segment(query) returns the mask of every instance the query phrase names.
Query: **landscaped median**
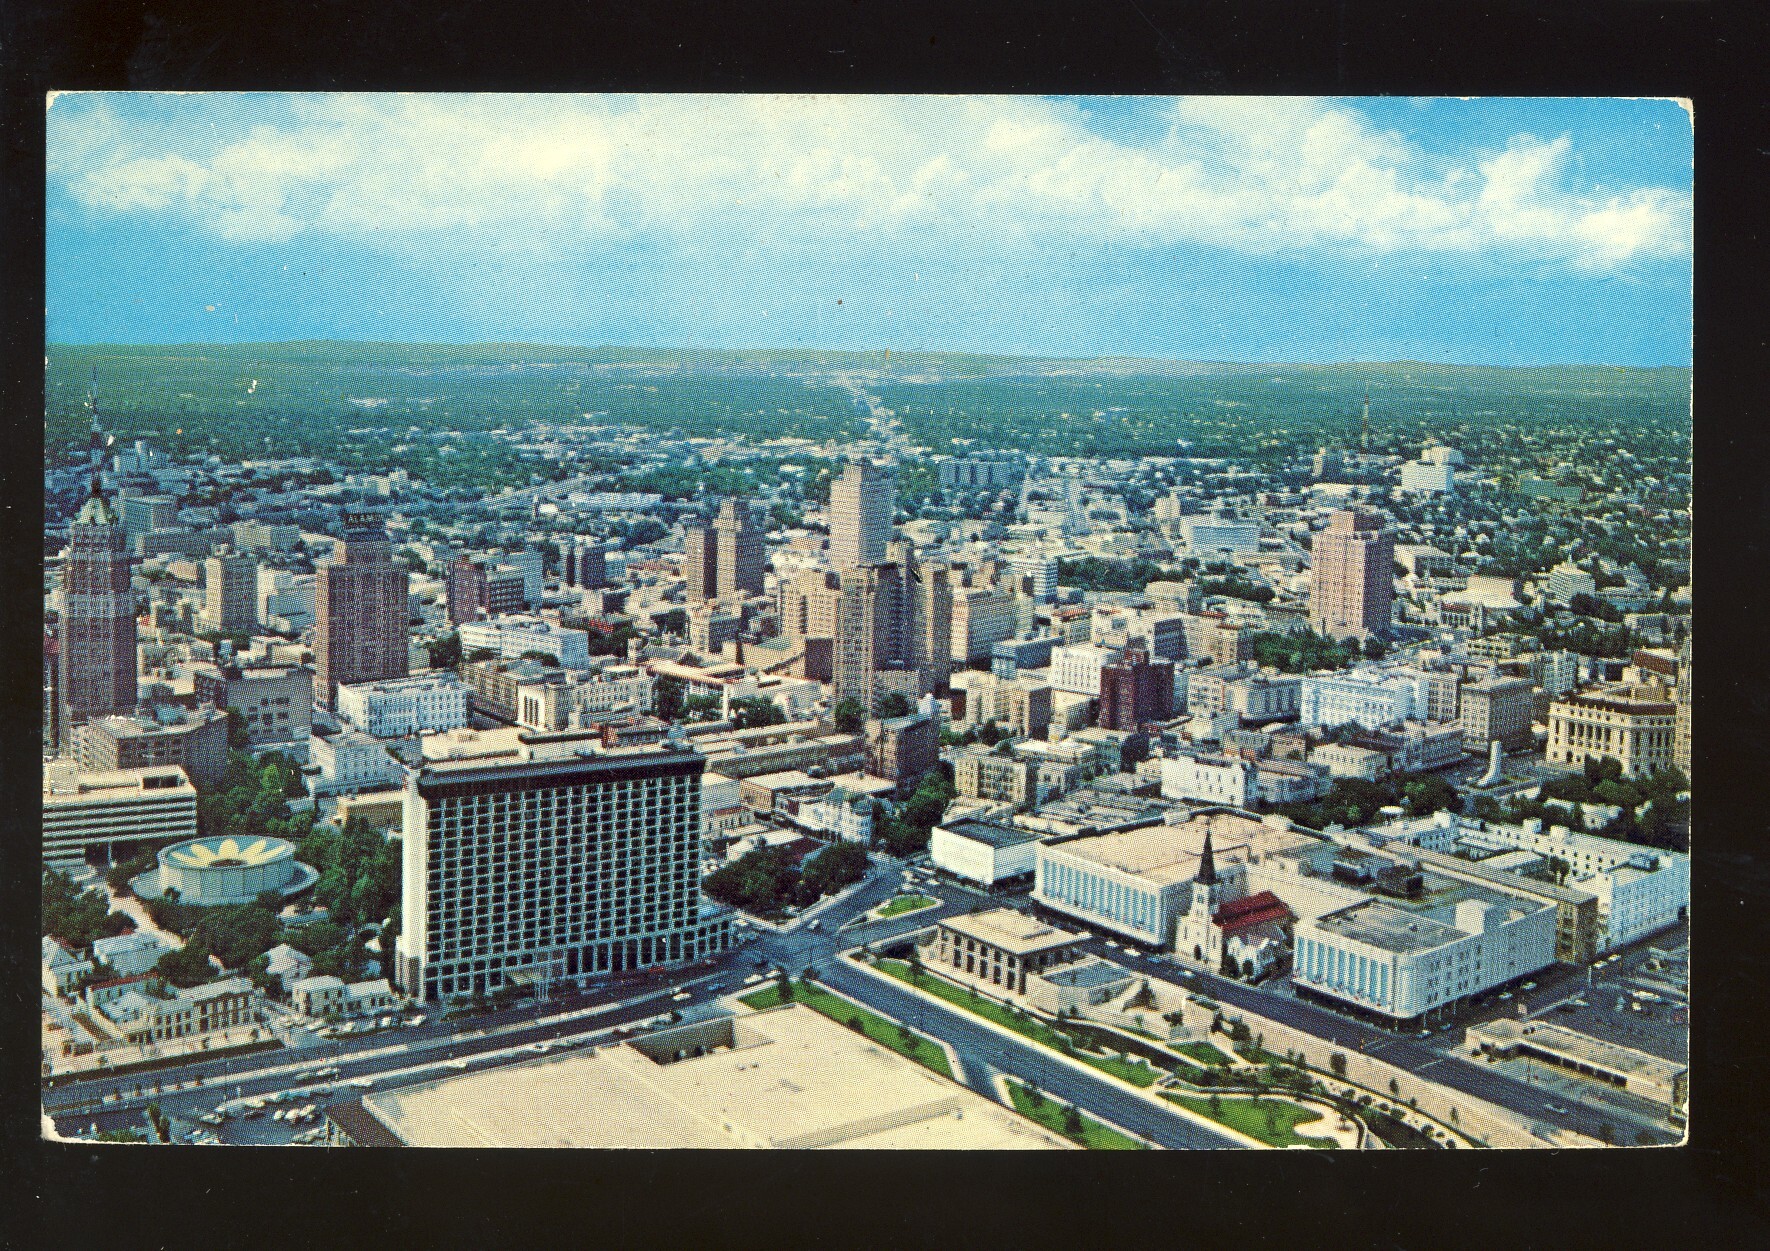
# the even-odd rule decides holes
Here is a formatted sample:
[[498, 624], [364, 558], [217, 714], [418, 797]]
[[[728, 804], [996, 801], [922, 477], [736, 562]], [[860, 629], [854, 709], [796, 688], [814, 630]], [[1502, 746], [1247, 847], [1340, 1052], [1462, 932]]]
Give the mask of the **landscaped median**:
[[1146, 1149], [1145, 1144], [1103, 1124], [1070, 1105], [1062, 1104], [1028, 1084], [1012, 1078], [1003, 1078], [1014, 1109], [1051, 1132], [1070, 1138], [1090, 1150], [1131, 1150]]
[[[862, 1033], [870, 1039], [897, 1052], [950, 1079], [954, 1076], [947, 1055], [940, 1045], [812, 982], [794, 981], [790, 983], [792, 999]], [[782, 983], [777, 981], [739, 997], [739, 1002], [752, 1009], [771, 1008], [787, 1001], [782, 992]]]
[[924, 895], [911, 893], [897, 895], [874, 910], [870, 915], [879, 920], [887, 920], [910, 913], [940, 907], [940, 900]]
[[882, 958], [873, 963], [875, 969], [1023, 1036], [1041, 1045], [1055, 1050], [1138, 1087], [1152, 1087], [1163, 1075], [1143, 1059], [1096, 1053], [1080, 1049], [1070, 1035], [1028, 1014], [1016, 1012], [1000, 1003], [927, 973], [913, 978], [908, 963], [899, 960]]
[[1298, 1146], [1331, 1149], [1339, 1145], [1333, 1138], [1305, 1137], [1295, 1133], [1295, 1126], [1319, 1121], [1323, 1115], [1321, 1111], [1286, 1099], [1241, 1095], [1199, 1097], [1162, 1091], [1161, 1098], [1274, 1147]]
[[[881, 957], [870, 963], [873, 969], [1119, 1080], [1142, 1089], [1180, 1110], [1224, 1128], [1252, 1144], [1278, 1148], [1301, 1146], [1320, 1149], [1341, 1146], [1331, 1133], [1319, 1137], [1297, 1134], [1296, 1127], [1323, 1122], [1329, 1114], [1313, 1095], [1294, 1100], [1273, 1082], [1270, 1092], [1260, 1088], [1235, 1089], [1232, 1057], [1211, 1042], [1195, 1041], [1167, 1045], [1164, 1050], [1175, 1053], [1172, 1065], [1160, 1065], [1130, 1051], [1162, 1045], [1131, 1038], [1116, 1053], [1099, 1040], [1116, 1032], [1095, 1023], [1076, 1022], [1075, 1027], [1051, 1024], [926, 971], [914, 975], [907, 961]], [[1182, 1073], [1188, 1068], [1200, 1070], [1198, 1083], [1187, 1079]], [[1159, 1082], [1170, 1089], [1149, 1090]], [[1219, 1082], [1224, 1088], [1219, 1091], [1210, 1087]]]

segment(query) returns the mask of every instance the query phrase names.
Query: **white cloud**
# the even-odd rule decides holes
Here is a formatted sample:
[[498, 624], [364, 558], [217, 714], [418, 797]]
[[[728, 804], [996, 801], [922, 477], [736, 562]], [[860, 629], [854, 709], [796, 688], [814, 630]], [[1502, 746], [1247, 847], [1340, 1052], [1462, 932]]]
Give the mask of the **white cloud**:
[[[1659, 187], [1599, 199], [1567, 185], [1571, 140], [1520, 136], [1459, 161], [1428, 155], [1401, 133], [1376, 129], [1354, 108], [1309, 99], [1191, 98], [1173, 102], [1167, 134], [1141, 147], [1100, 137], [1074, 106], [1027, 98], [670, 96], [657, 97], [335, 96], [296, 98], [286, 126], [262, 126], [204, 149], [204, 125], [134, 135], [109, 107], [89, 110], [90, 122], [62, 121], [49, 167], [87, 207], [122, 213], [176, 214], [226, 239], [282, 241], [304, 232], [364, 239], [390, 249], [425, 250], [492, 231], [502, 245], [542, 249], [640, 236], [729, 240], [730, 247], [844, 236], [929, 234], [1162, 245], [1193, 242], [1258, 254], [1336, 250], [1473, 252], [1489, 248], [1593, 268], [1688, 252], [1689, 196]], [[193, 119], [222, 102], [190, 96]]]

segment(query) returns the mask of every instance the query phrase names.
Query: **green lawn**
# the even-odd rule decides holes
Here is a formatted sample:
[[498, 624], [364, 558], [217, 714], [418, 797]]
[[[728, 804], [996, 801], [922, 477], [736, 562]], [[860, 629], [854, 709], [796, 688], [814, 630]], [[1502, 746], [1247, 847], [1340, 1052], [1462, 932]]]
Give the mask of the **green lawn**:
[[891, 959], [879, 959], [874, 966], [881, 971], [935, 995], [962, 1009], [995, 1022], [1044, 1046], [1061, 1051], [1068, 1045], [1068, 1053], [1091, 1066], [1142, 1087], [1152, 1086], [1163, 1075], [1141, 1059], [1121, 1060], [1115, 1055], [1102, 1055], [1081, 1050], [1069, 1035], [1028, 1016], [1013, 1013], [1005, 1006], [926, 972], [913, 984], [907, 962]]
[[[1007, 1083], [1015, 1110], [1059, 1136], [1070, 1138], [1063, 1129], [1064, 1113], [1055, 1101], [1045, 1096], [1036, 1107], [1026, 1085], [1010, 1079]], [[1085, 1114], [1080, 1114], [1082, 1133], [1077, 1141], [1089, 1150], [1143, 1150], [1143, 1144], [1119, 1132], [1104, 1125]]]
[[897, 895], [877, 910], [878, 916], [882, 918], [889, 918], [920, 909], [939, 906], [939, 900], [921, 894]]
[[1202, 1041], [1193, 1041], [1177, 1044], [1170, 1044], [1172, 1049], [1204, 1065], [1215, 1067], [1228, 1067], [1230, 1062], [1221, 1050], [1213, 1044]]
[[[1336, 1144], [1330, 1139], [1301, 1137], [1293, 1132], [1296, 1125], [1316, 1121], [1323, 1115], [1318, 1110], [1275, 1099], [1221, 1098], [1218, 1111], [1212, 1112], [1209, 1098], [1198, 1098], [1163, 1092], [1161, 1097], [1274, 1147], [1300, 1145], [1316, 1148], [1333, 1148]], [[1272, 1112], [1272, 1129], [1268, 1129], [1267, 1114]]]
[[[875, 1013], [814, 985], [797, 981], [793, 983], [795, 1000], [845, 1025], [855, 1018], [859, 1020], [864, 1034], [873, 1041], [898, 1052], [949, 1079], [953, 1076], [945, 1051], [937, 1044], [912, 1033], [906, 1037], [898, 1025]], [[754, 1009], [774, 1007], [782, 1002], [779, 982], [771, 983], [740, 998], [740, 1002]]]

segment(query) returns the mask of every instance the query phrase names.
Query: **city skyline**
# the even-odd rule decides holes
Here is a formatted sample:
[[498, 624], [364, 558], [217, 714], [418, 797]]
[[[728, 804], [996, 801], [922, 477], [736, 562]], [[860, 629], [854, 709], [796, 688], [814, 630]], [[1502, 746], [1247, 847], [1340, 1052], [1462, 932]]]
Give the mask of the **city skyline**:
[[246, 342], [303, 339], [919, 351], [1266, 362], [1413, 360], [1467, 364], [1689, 364], [1691, 123], [1679, 102], [1606, 100], [1036, 99], [1017, 97], [575, 97], [137, 94], [58, 95], [49, 109], [48, 336], [52, 342]]

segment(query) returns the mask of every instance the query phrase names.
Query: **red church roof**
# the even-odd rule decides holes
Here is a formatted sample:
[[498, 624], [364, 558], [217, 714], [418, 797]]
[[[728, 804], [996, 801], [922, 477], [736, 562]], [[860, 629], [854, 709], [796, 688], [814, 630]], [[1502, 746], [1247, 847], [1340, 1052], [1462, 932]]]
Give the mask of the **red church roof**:
[[1227, 932], [1233, 932], [1267, 922], [1292, 920], [1293, 916], [1288, 907], [1270, 891], [1263, 891], [1220, 905], [1213, 916], [1213, 923]]

